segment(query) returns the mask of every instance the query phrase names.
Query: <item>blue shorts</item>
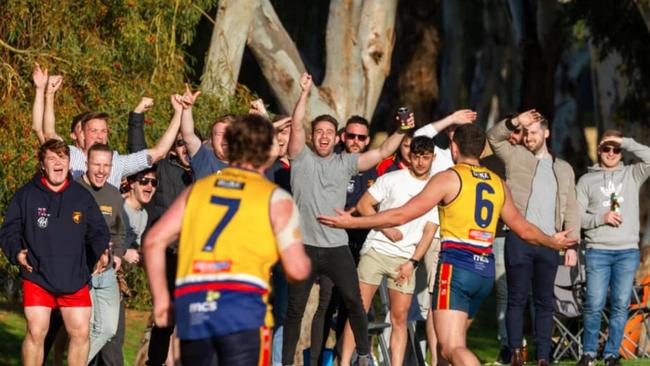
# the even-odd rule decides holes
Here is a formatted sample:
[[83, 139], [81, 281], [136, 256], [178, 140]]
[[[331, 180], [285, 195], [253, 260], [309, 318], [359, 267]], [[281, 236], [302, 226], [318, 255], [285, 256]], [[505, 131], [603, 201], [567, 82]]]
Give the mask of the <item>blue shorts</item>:
[[494, 277], [487, 277], [479, 275], [471, 271], [459, 268], [449, 263], [440, 263], [438, 267], [433, 293], [432, 310], [457, 310], [462, 311], [468, 314], [469, 318], [474, 318], [482, 302], [491, 292], [494, 282]]

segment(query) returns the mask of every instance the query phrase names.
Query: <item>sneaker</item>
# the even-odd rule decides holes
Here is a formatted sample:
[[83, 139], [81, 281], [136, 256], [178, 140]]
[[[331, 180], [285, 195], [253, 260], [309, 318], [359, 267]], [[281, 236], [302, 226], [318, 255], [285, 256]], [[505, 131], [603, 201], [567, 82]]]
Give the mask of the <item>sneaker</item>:
[[618, 357], [614, 356], [608, 356], [604, 361], [605, 366], [621, 366], [621, 364]]
[[502, 346], [500, 350], [500, 352], [495, 362], [496, 365], [509, 365], [511, 361], [512, 354], [510, 348], [507, 346]]
[[577, 366], [593, 366], [597, 363], [596, 362], [595, 358], [588, 354], [584, 354], [580, 359], [576, 365]]

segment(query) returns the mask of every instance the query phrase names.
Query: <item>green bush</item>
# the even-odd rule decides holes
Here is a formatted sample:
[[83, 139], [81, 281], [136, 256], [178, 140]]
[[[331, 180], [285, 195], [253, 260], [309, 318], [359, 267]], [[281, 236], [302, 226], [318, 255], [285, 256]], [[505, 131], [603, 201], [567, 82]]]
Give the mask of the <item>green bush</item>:
[[[153, 143], [164, 131], [172, 114], [169, 98], [172, 93], [181, 93], [191, 70], [186, 61], [192, 58], [184, 52], [194, 37], [195, 27], [200, 19], [202, 10], [215, 7], [216, 0], [181, 0], [169, 1], [147, 0], [62, 0], [45, 3], [33, 0], [7, 0], [0, 9], [0, 86], [0, 161], [0, 217], [17, 188], [29, 180], [36, 168], [35, 154], [38, 143], [31, 130], [31, 111], [34, 93], [31, 75], [36, 61], [49, 70], [50, 75], [59, 74], [64, 76], [64, 84], [57, 94], [56, 106], [57, 132], [67, 138], [72, 115], [89, 111], [104, 111], [112, 115], [110, 145], [121, 152], [125, 152], [128, 112], [134, 108], [143, 95], [155, 98], [155, 107], [147, 114], [145, 130], [148, 143]], [[201, 96], [194, 112], [198, 128], [203, 132], [215, 117], [228, 111], [236, 113], [244, 111], [252, 95], [242, 86], [234, 97]], [[0, 283], [7, 285], [16, 273], [15, 269], [7, 268], [7, 261], [3, 257], [0, 261]], [[5, 296], [14, 296], [16, 292], [15, 288], [3, 291]], [[136, 286], [144, 286], [146, 282], [138, 278]], [[148, 293], [145, 288], [140, 288], [138, 294]]]

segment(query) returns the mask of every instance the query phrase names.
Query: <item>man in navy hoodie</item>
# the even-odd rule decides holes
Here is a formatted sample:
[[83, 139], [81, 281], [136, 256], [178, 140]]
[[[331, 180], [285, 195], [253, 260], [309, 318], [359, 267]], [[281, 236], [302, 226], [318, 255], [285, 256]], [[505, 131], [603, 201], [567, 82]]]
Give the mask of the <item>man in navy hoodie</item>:
[[110, 236], [108, 228], [95, 201], [88, 191], [72, 180], [69, 171], [69, 149], [62, 141], [48, 140], [40, 148], [38, 154], [40, 168], [32, 180], [18, 190], [8, 208], [0, 233], [0, 246], [12, 264], [20, 266], [20, 275], [23, 281], [23, 303], [27, 326], [27, 331], [22, 347], [22, 365], [41, 366], [43, 362], [43, 343], [48, 330], [51, 310], [59, 307], [70, 339], [68, 354], [68, 365], [86, 365], [89, 347], [89, 326], [91, 310], [91, 302], [88, 288], [91, 272], [88, 264], [97, 262], [108, 247]]

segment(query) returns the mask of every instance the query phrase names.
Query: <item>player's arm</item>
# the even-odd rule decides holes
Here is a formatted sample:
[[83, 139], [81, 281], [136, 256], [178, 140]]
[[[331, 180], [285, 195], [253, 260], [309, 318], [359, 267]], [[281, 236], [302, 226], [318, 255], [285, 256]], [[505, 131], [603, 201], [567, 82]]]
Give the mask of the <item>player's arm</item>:
[[404, 205], [400, 207], [382, 211], [372, 216], [354, 217], [342, 210], [336, 210], [338, 216], [333, 216], [319, 215], [318, 219], [322, 224], [333, 227], [344, 228], [374, 228], [379, 229], [402, 225], [426, 213], [444, 199], [446, 203], [450, 201], [456, 196], [460, 188], [460, 181], [456, 173], [448, 170], [437, 174], [431, 178], [423, 190]]
[[553, 249], [560, 250], [573, 246], [577, 243], [577, 239], [566, 237], [574, 229], [569, 229], [555, 234], [551, 236], [546, 235], [534, 225], [530, 223], [523, 217], [514, 204], [508, 187], [504, 184], [505, 200], [501, 213], [501, 218], [505, 224], [523, 240], [529, 243], [548, 247]]
[[288, 192], [278, 188], [274, 190], [271, 199], [270, 217], [284, 271], [288, 279], [292, 281], [301, 281], [305, 279], [309, 276], [311, 269], [311, 263], [305, 252], [300, 231], [300, 220], [297, 207]]
[[154, 305], [154, 320], [156, 325], [160, 327], [170, 325], [171, 307], [170, 297], [166, 282], [165, 250], [169, 244], [178, 239], [180, 233], [186, 202], [190, 188], [187, 188], [179, 195], [171, 206], [155, 224], [149, 229], [143, 242], [143, 251], [145, 262], [145, 267]]

